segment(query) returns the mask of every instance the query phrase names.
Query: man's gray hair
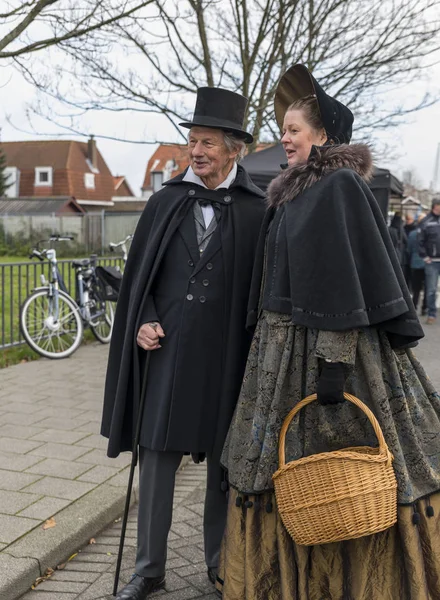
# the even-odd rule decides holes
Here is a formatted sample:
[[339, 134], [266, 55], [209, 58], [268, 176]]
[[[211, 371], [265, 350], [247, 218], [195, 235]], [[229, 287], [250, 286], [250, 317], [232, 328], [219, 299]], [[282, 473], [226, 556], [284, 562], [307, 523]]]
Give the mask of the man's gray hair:
[[245, 141], [234, 134], [235, 133], [223, 131], [225, 145], [230, 152], [238, 150], [238, 153], [235, 159], [237, 163], [245, 156], [246, 152], [246, 145]]

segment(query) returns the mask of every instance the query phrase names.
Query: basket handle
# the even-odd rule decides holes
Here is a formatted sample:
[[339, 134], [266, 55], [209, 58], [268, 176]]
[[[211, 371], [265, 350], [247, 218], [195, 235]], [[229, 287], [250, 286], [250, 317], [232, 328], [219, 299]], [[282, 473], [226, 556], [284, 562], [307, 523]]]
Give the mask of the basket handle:
[[[317, 394], [315, 393], [301, 400], [289, 413], [285, 419], [280, 432], [279, 441], [279, 468], [285, 467], [285, 439], [288, 428], [295, 415], [304, 407], [317, 399]], [[348, 393], [344, 393], [344, 398], [357, 406], [365, 413], [373, 427], [374, 431], [379, 442], [380, 453], [385, 455], [390, 453], [378, 421], [370, 409], [358, 398]]]

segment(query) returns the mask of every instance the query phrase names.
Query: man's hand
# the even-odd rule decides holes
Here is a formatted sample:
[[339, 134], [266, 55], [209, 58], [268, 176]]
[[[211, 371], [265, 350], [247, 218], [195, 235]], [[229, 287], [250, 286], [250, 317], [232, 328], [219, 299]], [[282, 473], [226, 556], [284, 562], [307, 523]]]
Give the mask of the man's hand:
[[430, 264], [432, 261], [432, 259], [431, 258], [427, 256], [428, 257], [426, 257], [423, 259], [426, 264]]
[[165, 337], [164, 331], [159, 323], [146, 323], [141, 326], [137, 335], [137, 344], [142, 348], [149, 351], [161, 348], [160, 342], [160, 338]]

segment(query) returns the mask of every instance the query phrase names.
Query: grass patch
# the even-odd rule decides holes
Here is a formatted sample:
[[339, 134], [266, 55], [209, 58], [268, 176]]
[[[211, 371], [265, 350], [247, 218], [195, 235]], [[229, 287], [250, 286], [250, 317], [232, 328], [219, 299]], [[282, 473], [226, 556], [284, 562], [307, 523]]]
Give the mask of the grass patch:
[[0, 264], [20, 262], [21, 263], [25, 262], [29, 262], [29, 258], [21, 256], [1, 256], [0, 259]]
[[[0, 369], [2, 369], [14, 365], [29, 362], [43, 358], [29, 347], [26, 343], [22, 344], [22, 345], [0, 350]], [[91, 331], [88, 328], [84, 333], [82, 343], [86, 345], [97, 341]]]
[[40, 356], [25, 344], [20, 346], [8, 348], [0, 351], [0, 369], [8, 367], [16, 364], [29, 362], [41, 358]]

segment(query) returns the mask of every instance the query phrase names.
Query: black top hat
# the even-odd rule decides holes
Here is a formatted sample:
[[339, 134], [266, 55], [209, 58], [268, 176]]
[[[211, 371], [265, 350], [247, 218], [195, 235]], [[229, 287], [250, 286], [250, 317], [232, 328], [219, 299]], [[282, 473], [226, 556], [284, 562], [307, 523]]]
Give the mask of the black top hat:
[[209, 87], [202, 87], [197, 90], [197, 99], [192, 121], [180, 123], [179, 125], [186, 128], [190, 128], [194, 126], [200, 126], [212, 128], [217, 128], [226, 131], [231, 131], [247, 143], [252, 143], [254, 139], [252, 135], [243, 130], [243, 123], [248, 100], [243, 96], [225, 89]]
[[288, 69], [281, 78], [275, 94], [275, 112], [278, 125], [282, 129], [285, 114], [290, 104], [298, 99], [310, 96], [315, 96], [323, 125], [330, 139], [336, 143], [349, 143], [352, 135], [352, 126], [354, 119], [352, 112], [340, 102], [327, 94], [304, 65], [298, 64]]

